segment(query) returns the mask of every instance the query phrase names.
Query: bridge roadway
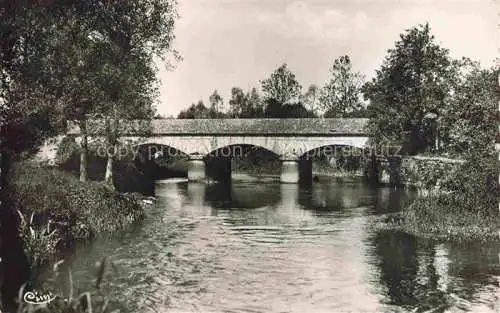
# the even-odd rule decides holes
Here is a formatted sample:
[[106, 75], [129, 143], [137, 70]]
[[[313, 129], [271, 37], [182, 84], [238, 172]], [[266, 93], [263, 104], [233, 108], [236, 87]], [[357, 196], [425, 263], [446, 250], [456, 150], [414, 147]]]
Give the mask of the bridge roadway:
[[[189, 156], [188, 178], [192, 181], [198, 181], [206, 179], [206, 156], [227, 147], [239, 145], [250, 145], [260, 147], [271, 151], [280, 157], [282, 162], [281, 181], [285, 183], [297, 183], [302, 175], [309, 176], [312, 166], [306, 164], [304, 169], [300, 168], [301, 156], [312, 150], [327, 146], [348, 146], [362, 148], [367, 144], [368, 138], [366, 127], [368, 119], [344, 118], [335, 119], [325, 118], [306, 118], [302, 119], [161, 119], [149, 121], [132, 121], [120, 122], [120, 140], [130, 142], [136, 145], [146, 145], [151, 144], [167, 146], [179, 150]], [[103, 120], [94, 120], [88, 122], [87, 126], [89, 137], [95, 137], [102, 136]], [[80, 137], [80, 131], [78, 127], [71, 127], [68, 133]]]

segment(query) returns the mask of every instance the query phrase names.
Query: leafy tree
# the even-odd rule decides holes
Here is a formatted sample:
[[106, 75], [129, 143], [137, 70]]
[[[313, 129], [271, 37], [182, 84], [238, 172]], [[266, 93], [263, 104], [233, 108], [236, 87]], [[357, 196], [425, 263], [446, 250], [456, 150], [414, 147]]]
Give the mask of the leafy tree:
[[[106, 138], [108, 146], [117, 148], [119, 133], [118, 120], [152, 119], [154, 115], [154, 100], [158, 94], [157, 89], [158, 80], [154, 63], [154, 57], [164, 58], [167, 53], [172, 52], [171, 43], [175, 16], [174, 3], [170, 0], [156, 0], [152, 2], [137, 1], [125, 2], [125, 1], [101, 5], [100, 16], [101, 20], [106, 19], [113, 21], [101, 23], [97, 40], [108, 51], [101, 65], [106, 75], [100, 76], [107, 79], [102, 83], [104, 94], [107, 99], [103, 99], [100, 108], [103, 114], [114, 120], [114, 123], [108, 123]], [[105, 181], [112, 183], [112, 174], [113, 155], [109, 155]]]
[[288, 68], [286, 63], [282, 65], [272, 73], [270, 77], [266, 79], [261, 82], [264, 95], [265, 101], [272, 99], [276, 102], [282, 105], [293, 102], [297, 101], [301, 91], [301, 86], [297, 80], [295, 76]]
[[202, 100], [199, 100], [197, 104], [192, 104], [187, 110], [183, 111], [180, 112], [177, 118], [180, 119], [203, 119], [210, 118], [210, 109], [207, 108], [204, 104]]
[[263, 116], [263, 106], [262, 101], [260, 96], [255, 88], [245, 94], [243, 90], [237, 87], [233, 87], [231, 91], [231, 98], [229, 102], [230, 106], [230, 116], [238, 118], [257, 118]]
[[370, 101], [370, 113], [371, 117], [369, 127], [375, 142], [387, 141], [391, 143], [402, 144], [406, 153], [415, 154], [424, 151], [431, 146], [429, 129], [425, 125], [425, 117], [430, 113], [439, 115], [445, 104], [450, 91], [453, 74], [448, 51], [437, 44], [428, 24], [415, 27], [400, 35], [400, 40], [396, 42], [395, 47], [389, 50], [381, 68], [377, 72], [376, 76], [371, 82], [367, 83], [364, 90], [366, 98]]
[[264, 108], [263, 103], [261, 97], [257, 91], [256, 88], [252, 88], [250, 92], [246, 94], [246, 104], [245, 110], [241, 113], [240, 117], [243, 118], [256, 118], [263, 117], [264, 113]]
[[329, 82], [321, 89], [319, 97], [319, 102], [322, 108], [325, 113], [325, 117], [341, 117], [347, 114], [359, 111], [363, 109], [363, 106], [361, 100], [361, 89], [363, 82], [363, 76], [359, 73], [353, 71], [351, 61], [349, 57], [346, 55], [335, 60], [334, 63], [330, 69], [331, 78]]
[[284, 105], [278, 102], [273, 99], [269, 99], [265, 108], [264, 117], [269, 118], [312, 118], [316, 116], [313, 113], [309, 111], [300, 103], [284, 104]]
[[137, 1], [55, 1], [48, 1], [45, 7], [33, 2], [25, 2], [17, 7], [8, 6], [2, 12], [2, 34], [8, 39], [3, 47], [9, 56], [2, 55], [2, 98], [6, 100], [7, 105], [16, 103], [16, 111], [27, 115], [41, 110], [45, 106], [56, 112], [60, 120], [77, 120], [82, 131], [81, 180], [86, 180], [86, 165], [87, 143], [86, 129], [88, 116], [98, 114], [126, 118], [131, 112], [150, 111], [150, 104], [156, 95], [156, 68], [153, 61], [155, 57], [163, 58], [171, 49], [172, 34], [175, 15], [174, 0]]
[[467, 60], [462, 60], [459, 65], [462, 69], [459, 74], [456, 87], [447, 106], [443, 109], [444, 113], [439, 120], [440, 139], [442, 142], [443, 150], [455, 154], [464, 156], [487, 152], [493, 150], [493, 145], [497, 131], [498, 124], [497, 115], [498, 117], [497, 108], [500, 91], [497, 80], [499, 76], [499, 71], [498, 67], [487, 69], [482, 69], [478, 63]]
[[246, 96], [244, 92], [241, 88], [237, 87], [233, 87], [231, 90], [231, 96], [229, 102], [229, 112], [231, 117], [239, 117], [243, 114], [242, 113], [246, 111], [247, 103], [248, 98]]
[[220, 95], [217, 90], [214, 90], [213, 94], [209, 96], [210, 108], [210, 117], [213, 118], [217, 118], [222, 117], [223, 113], [222, 111], [223, 105], [223, 99]]
[[314, 114], [316, 114], [315, 115], [319, 113], [319, 106], [320, 90], [317, 85], [313, 84], [308, 87], [308, 88], [305, 94], [301, 96], [301, 103], [303, 103], [304, 107]]

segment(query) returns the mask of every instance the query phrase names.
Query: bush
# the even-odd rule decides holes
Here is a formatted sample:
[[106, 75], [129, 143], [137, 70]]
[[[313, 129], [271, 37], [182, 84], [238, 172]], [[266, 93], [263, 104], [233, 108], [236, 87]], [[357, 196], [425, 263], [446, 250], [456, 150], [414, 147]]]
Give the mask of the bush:
[[[33, 266], [41, 265], [55, 254], [47, 243], [56, 241], [58, 250], [71, 244], [76, 240], [87, 240], [102, 232], [115, 231], [142, 217], [144, 213], [137, 197], [130, 195], [126, 196], [118, 193], [101, 183], [93, 182], [81, 182], [72, 175], [54, 168], [50, 168], [31, 163], [24, 162], [16, 164], [12, 170], [12, 176], [7, 186], [8, 204], [11, 209], [21, 213], [21, 233], [24, 239], [26, 254], [32, 257], [36, 262]], [[30, 222], [26, 222], [29, 216]], [[49, 226], [49, 230], [43, 230]]]
[[443, 185], [447, 185], [450, 180], [452, 180], [456, 172], [460, 167], [463, 161], [451, 159], [435, 157], [406, 157], [403, 161], [401, 171], [402, 178], [406, 183], [406, 184], [414, 186], [420, 189], [425, 189], [429, 190], [439, 185], [442, 187]]
[[492, 153], [471, 155], [465, 163], [460, 166], [446, 182], [445, 188], [452, 191], [455, 198], [460, 201], [462, 207], [466, 208], [471, 211], [482, 211], [494, 215], [498, 215], [498, 206], [500, 191], [498, 182], [500, 166], [497, 156]]
[[500, 219], [498, 214], [491, 214], [485, 210], [477, 210], [470, 207], [452, 194], [440, 194], [424, 198], [418, 198], [401, 212], [402, 218], [399, 222], [399, 226], [406, 232], [425, 237], [434, 237], [462, 239], [494, 239], [498, 238], [498, 230], [500, 227]]
[[401, 212], [403, 218], [398, 222], [402, 229], [410, 233], [426, 236], [455, 237], [482, 239], [498, 238], [498, 230], [500, 226], [500, 216], [498, 212], [498, 198], [500, 194], [498, 182], [499, 162], [495, 155], [491, 154], [473, 155], [449, 175], [442, 185], [447, 192], [418, 198]]
[[[39, 312], [44, 313], [76, 313], [99, 312], [120, 313], [118, 309], [111, 311], [109, 304], [109, 299], [102, 294], [104, 294], [101, 289], [101, 284], [103, 280], [106, 269], [107, 261], [105, 257], [100, 263], [96, 279], [95, 290], [92, 290], [77, 294], [76, 295], [71, 270], [68, 270], [69, 286], [67, 292], [69, 294], [68, 298], [65, 298], [62, 293], [57, 295], [49, 294], [49, 298], [54, 299], [48, 303], [31, 304], [24, 301], [24, 296], [29, 295], [33, 296], [36, 294], [31, 291], [25, 292], [24, 288], [21, 288], [18, 297], [19, 306], [16, 312], [23, 313]], [[59, 261], [53, 267], [56, 277], [60, 276], [59, 265], [64, 261]]]

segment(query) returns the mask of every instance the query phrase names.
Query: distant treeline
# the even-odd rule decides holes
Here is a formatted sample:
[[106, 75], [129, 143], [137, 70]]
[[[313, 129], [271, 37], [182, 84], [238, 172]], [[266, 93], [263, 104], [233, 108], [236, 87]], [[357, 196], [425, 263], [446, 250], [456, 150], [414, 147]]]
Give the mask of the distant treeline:
[[316, 85], [310, 85], [303, 94], [302, 87], [286, 63], [283, 64], [272, 73], [270, 77], [260, 82], [262, 94], [258, 92], [256, 88], [252, 88], [248, 93], [236, 86], [231, 89], [230, 97], [226, 104], [216, 89], [209, 97], [209, 105], [200, 100], [178, 114], [177, 118], [184, 119], [213, 118], [310, 118], [323, 116], [328, 117], [367, 117], [366, 105], [361, 97], [361, 88], [363, 84], [363, 76], [359, 73], [353, 71], [349, 56], [343, 56], [335, 60], [330, 70], [331, 78], [321, 89]]

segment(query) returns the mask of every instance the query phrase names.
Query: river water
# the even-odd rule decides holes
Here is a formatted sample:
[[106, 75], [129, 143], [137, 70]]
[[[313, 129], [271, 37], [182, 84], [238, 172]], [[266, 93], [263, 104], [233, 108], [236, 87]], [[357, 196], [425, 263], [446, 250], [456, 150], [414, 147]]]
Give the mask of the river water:
[[[185, 181], [163, 181], [156, 184], [156, 202], [148, 211], [148, 217], [130, 231], [101, 238], [91, 244], [78, 247], [68, 259], [77, 291], [86, 291], [95, 284], [96, 265], [106, 255], [110, 263], [104, 279], [102, 291], [115, 301], [122, 302], [121, 312], [298, 312], [499, 312], [498, 302], [500, 274], [498, 258], [498, 243], [443, 243], [380, 229], [378, 221], [385, 214], [398, 211], [411, 197], [406, 191], [390, 188], [371, 188], [359, 182], [341, 183], [332, 180], [315, 184], [309, 189], [275, 182], [234, 182], [230, 185], [209, 185], [189, 183]], [[62, 276], [52, 282], [67, 291], [67, 280]]]

